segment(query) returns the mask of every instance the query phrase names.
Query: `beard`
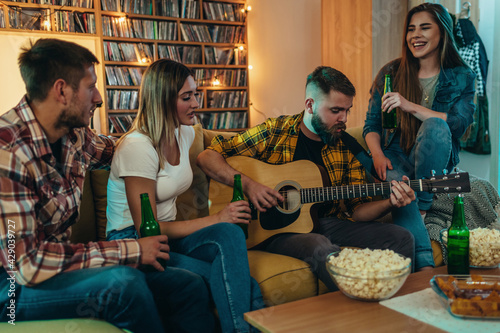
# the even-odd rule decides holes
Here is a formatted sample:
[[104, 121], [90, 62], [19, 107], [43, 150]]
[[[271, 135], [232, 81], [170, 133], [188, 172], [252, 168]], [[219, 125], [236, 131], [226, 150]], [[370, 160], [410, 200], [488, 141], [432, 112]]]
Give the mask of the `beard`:
[[326, 145], [332, 146], [336, 145], [337, 141], [341, 137], [342, 133], [338, 131], [339, 129], [343, 130], [347, 129], [344, 123], [337, 124], [332, 126], [333, 127], [328, 128], [326, 124], [324, 124], [318, 115], [314, 113], [311, 119], [311, 123], [313, 127], [317, 134]]
[[62, 111], [57, 120], [55, 126], [57, 128], [69, 128], [67, 129], [79, 128], [88, 126], [88, 124], [84, 118], [85, 118], [83, 114], [82, 107], [81, 103], [78, 103], [76, 98], [73, 98], [72, 102], [68, 108]]

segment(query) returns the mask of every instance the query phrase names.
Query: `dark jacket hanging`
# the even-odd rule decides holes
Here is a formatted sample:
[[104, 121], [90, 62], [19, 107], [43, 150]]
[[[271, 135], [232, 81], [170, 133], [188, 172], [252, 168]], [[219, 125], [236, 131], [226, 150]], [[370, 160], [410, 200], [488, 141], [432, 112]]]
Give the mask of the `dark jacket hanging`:
[[456, 25], [455, 32], [455, 39], [461, 56], [477, 75], [476, 82], [476, 111], [474, 115], [474, 122], [471, 126], [469, 135], [467, 139], [461, 141], [461, 147], [467, 151], [478, 154], [490, 154], [491, 150], [489, 131], [488, 100], [486, 94], [486, 85], [488, 68], [489, 62], [487, 57], [485, 48], [472, 22], [468, 19], [459, 19]]

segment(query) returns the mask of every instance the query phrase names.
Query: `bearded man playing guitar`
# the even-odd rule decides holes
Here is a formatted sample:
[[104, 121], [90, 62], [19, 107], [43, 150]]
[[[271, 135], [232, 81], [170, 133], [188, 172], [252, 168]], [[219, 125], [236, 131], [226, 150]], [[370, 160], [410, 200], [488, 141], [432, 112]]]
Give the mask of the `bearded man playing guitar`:
[[[234, 173], [242, 173], [226, 163], [226, 158], [233, 156], [244, 156], [251, 157], [270, 164], [283, 164], [301, 160], [309, 160], [325, 168], [332, 186], [367, 183], [364, 168], [343, 142], [341, 138], [355, 94], [355, 88], [344, 74], [330, 67], [318, 67], [308, 76], [306, 87], [305, 110], [299, 114], [268, 119], [263, 123], [225, 140], [220, 136], [213, 139], [212, 145], [199, 155], [197, 163], [208, 176], [217, 181], [232, 186]], [[339, 200], [328, 201], [329, 208], [319, 220], [313, 232], [303, 233], [278, 233], [253, 247], [266, 251], [298, 258], [309, 263], [312, 270], [330, 290], [338, 290], [327, 272], [325, 262], [328, 254], [340, 250], [339, 246], [347, 246], [376, 249], [390, 249], [414, 260], [414, 237], [408, 230], [395, 224], [374, 222], [374, 220], [385, 215], [393, 209], [409, 205], [415, 200], [415, 192], [406, 182], [391, 181], [391, 195], [386, 199], [374, 201], [369, 197], [362, 197], [344, 200], [345, 210], [341, 209]], [[242, 179], [244, 192], [256, 209], [261, 213], [278, 205], [285, 198], [279, 192], [243, 174]], [[297, 170], [302, 173], [309, 170]], [[417, 217], [423, 223], [419, 213]]]

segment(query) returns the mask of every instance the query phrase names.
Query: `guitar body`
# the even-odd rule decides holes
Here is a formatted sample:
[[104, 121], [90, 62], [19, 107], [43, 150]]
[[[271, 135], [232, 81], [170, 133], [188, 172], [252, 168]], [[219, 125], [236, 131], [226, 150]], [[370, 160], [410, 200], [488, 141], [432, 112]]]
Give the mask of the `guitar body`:
[[[310, 233], [313, 229], [314, 225], [311, 215], [312, 204], [301, 204], [294, 195], [300, 188], [300, 184], [310, 187], [323, 187], [322, 175], [319, 167], [311, 161], [302, 160], [280, 165], [271, 165], [249, 157], [235, 156], [225, 160], [235, 169], [240, 171], [254, 180], [269, 187], [287, 192], [287, 198], [281, 207], [269, 209], [264, 213], [258, 212], [257, 219], [250, 222], [248, 230], [247, 248], [252, 248], [272, 236], [281, 233]], [[211, 179], [209, 189], [210, 214], [218, 213], [232, 200], [233, 188]], [[285, 181], [291, 178], [295, 181]]]

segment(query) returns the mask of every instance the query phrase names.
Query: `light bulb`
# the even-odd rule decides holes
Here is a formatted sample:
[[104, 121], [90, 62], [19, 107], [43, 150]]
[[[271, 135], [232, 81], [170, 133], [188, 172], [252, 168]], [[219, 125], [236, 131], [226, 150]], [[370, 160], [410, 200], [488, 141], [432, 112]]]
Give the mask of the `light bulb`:
[[252, 70], [254, 68], [252, 67], [254, 66], [250, 65], [249, 64], [248, 69]]
[[241, 44], [239, 47], [239, 50], [243, 51], [244, 49], [244, 48]]
[[253, 10], [252, 9], [252, 7], [251, 6], [247, 6], [246, 10], [249, 11]]
[[126, 18], [122, 16], [122, 17], [119, 18], [119, 22], [121, 23], [125, 22]]
[[220, 82], [217, 76], [215, 76], [213, 81], [213, 85], [216, 86], [220, 85]]

